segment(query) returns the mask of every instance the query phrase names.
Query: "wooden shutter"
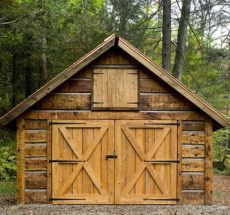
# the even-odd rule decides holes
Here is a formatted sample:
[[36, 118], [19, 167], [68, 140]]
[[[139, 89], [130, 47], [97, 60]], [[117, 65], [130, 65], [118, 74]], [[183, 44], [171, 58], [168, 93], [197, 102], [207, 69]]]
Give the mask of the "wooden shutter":
[[116, 121], [116, 140], [115, 138], [116, 146], [116, 151], [118, 158], [115, 164], [116, 171], [115, 178], [115, 202], [118, 204], [176, 204], [177, 171], [177, 125], [172, 125], [173, 121], [161, 122], [137, 120], [135, 121]]
[[113, 121], [63, 121], [59, 122], [53, 122], [52, 129], [52, 160], [49, 162], [52, 162], [52, 203], [57, 204], [109, 204], [114, 203], [114, 160], [106, 159], [106, 155], [114, 152], [114, 138], [113, 127], [114, 129]]
[[105, 108], [114, 109], [134, 109], [138, 107], [138, 73], [137, 69], [125, 69], [117, 68], [111, 69], [103, 68], [94, 69], [94, 73], [93, 96], [93, 103], [92, 107], [95, 109], [107, 109]]

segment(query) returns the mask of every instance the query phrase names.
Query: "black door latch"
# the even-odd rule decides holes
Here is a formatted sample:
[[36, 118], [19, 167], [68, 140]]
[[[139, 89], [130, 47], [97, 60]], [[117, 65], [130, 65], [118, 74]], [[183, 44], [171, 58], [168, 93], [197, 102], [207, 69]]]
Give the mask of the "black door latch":
[[117, 157], [117, 155], [113, 154], [108, 154], [110, 155], [106, 155], [106, 159], [108, 160], [109, 159], [116, 159]]

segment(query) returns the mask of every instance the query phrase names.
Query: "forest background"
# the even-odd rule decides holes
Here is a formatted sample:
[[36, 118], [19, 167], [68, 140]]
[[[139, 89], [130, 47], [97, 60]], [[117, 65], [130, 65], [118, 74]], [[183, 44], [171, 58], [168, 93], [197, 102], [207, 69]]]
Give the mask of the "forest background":
[[[230, 11], [230, 0], [90, 0], [0, 0], [0, 116], [5, 113], [83, 55], [102, 42], [104, 38], [115, 32], [125, 38], [146, 55], [180, 80], [191, 89], [228, 117], [230, 112]], [[10, 180], [15, 178], [16, 172], [16, 159], [15, 132], [4, 128], [0, 128], [0, 180]], [[213, 152], [215, 172], [230, 175], [230, 136], [229, 127], [215, 132], [214, 137], [214, 148]]]

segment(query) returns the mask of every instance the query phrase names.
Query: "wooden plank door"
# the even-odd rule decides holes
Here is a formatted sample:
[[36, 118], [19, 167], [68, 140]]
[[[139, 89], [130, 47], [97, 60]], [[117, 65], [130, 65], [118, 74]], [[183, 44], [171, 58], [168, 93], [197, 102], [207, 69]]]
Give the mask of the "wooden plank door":
[[114, 159], [107, 159], [106, 155], [114, 153], [114, 121], [107, 121], [103, 120], [99, 121], [68, 121], [52, 121], [52, 160], [49, 162], [52, 162], [52, 203], [57, 204], [114, 204]]
[[117, 158], [115, 162], [115, 204], [176, 204], [177, 171], [177, 126], [176, 121], [155, 121], [135, 120], [125, 121], [119, 120], [115, 122], [115, 138]]

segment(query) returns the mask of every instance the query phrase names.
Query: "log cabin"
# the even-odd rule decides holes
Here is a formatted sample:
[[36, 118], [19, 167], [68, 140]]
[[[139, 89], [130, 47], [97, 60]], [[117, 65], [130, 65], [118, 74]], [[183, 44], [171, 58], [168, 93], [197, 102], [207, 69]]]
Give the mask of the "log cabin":
[[114, 33], [98, 46], [73, 64], [0, 118], [0, 122], [2, 126], [16, 125], [17, 135], [17, 204], [41, 203], [60, 204], [212, 204], [212, 160], [211, 156], [212, 144], [212, 132], [229, 124], [229, 120], [205, 101], [139, 51], [124, 39]]

